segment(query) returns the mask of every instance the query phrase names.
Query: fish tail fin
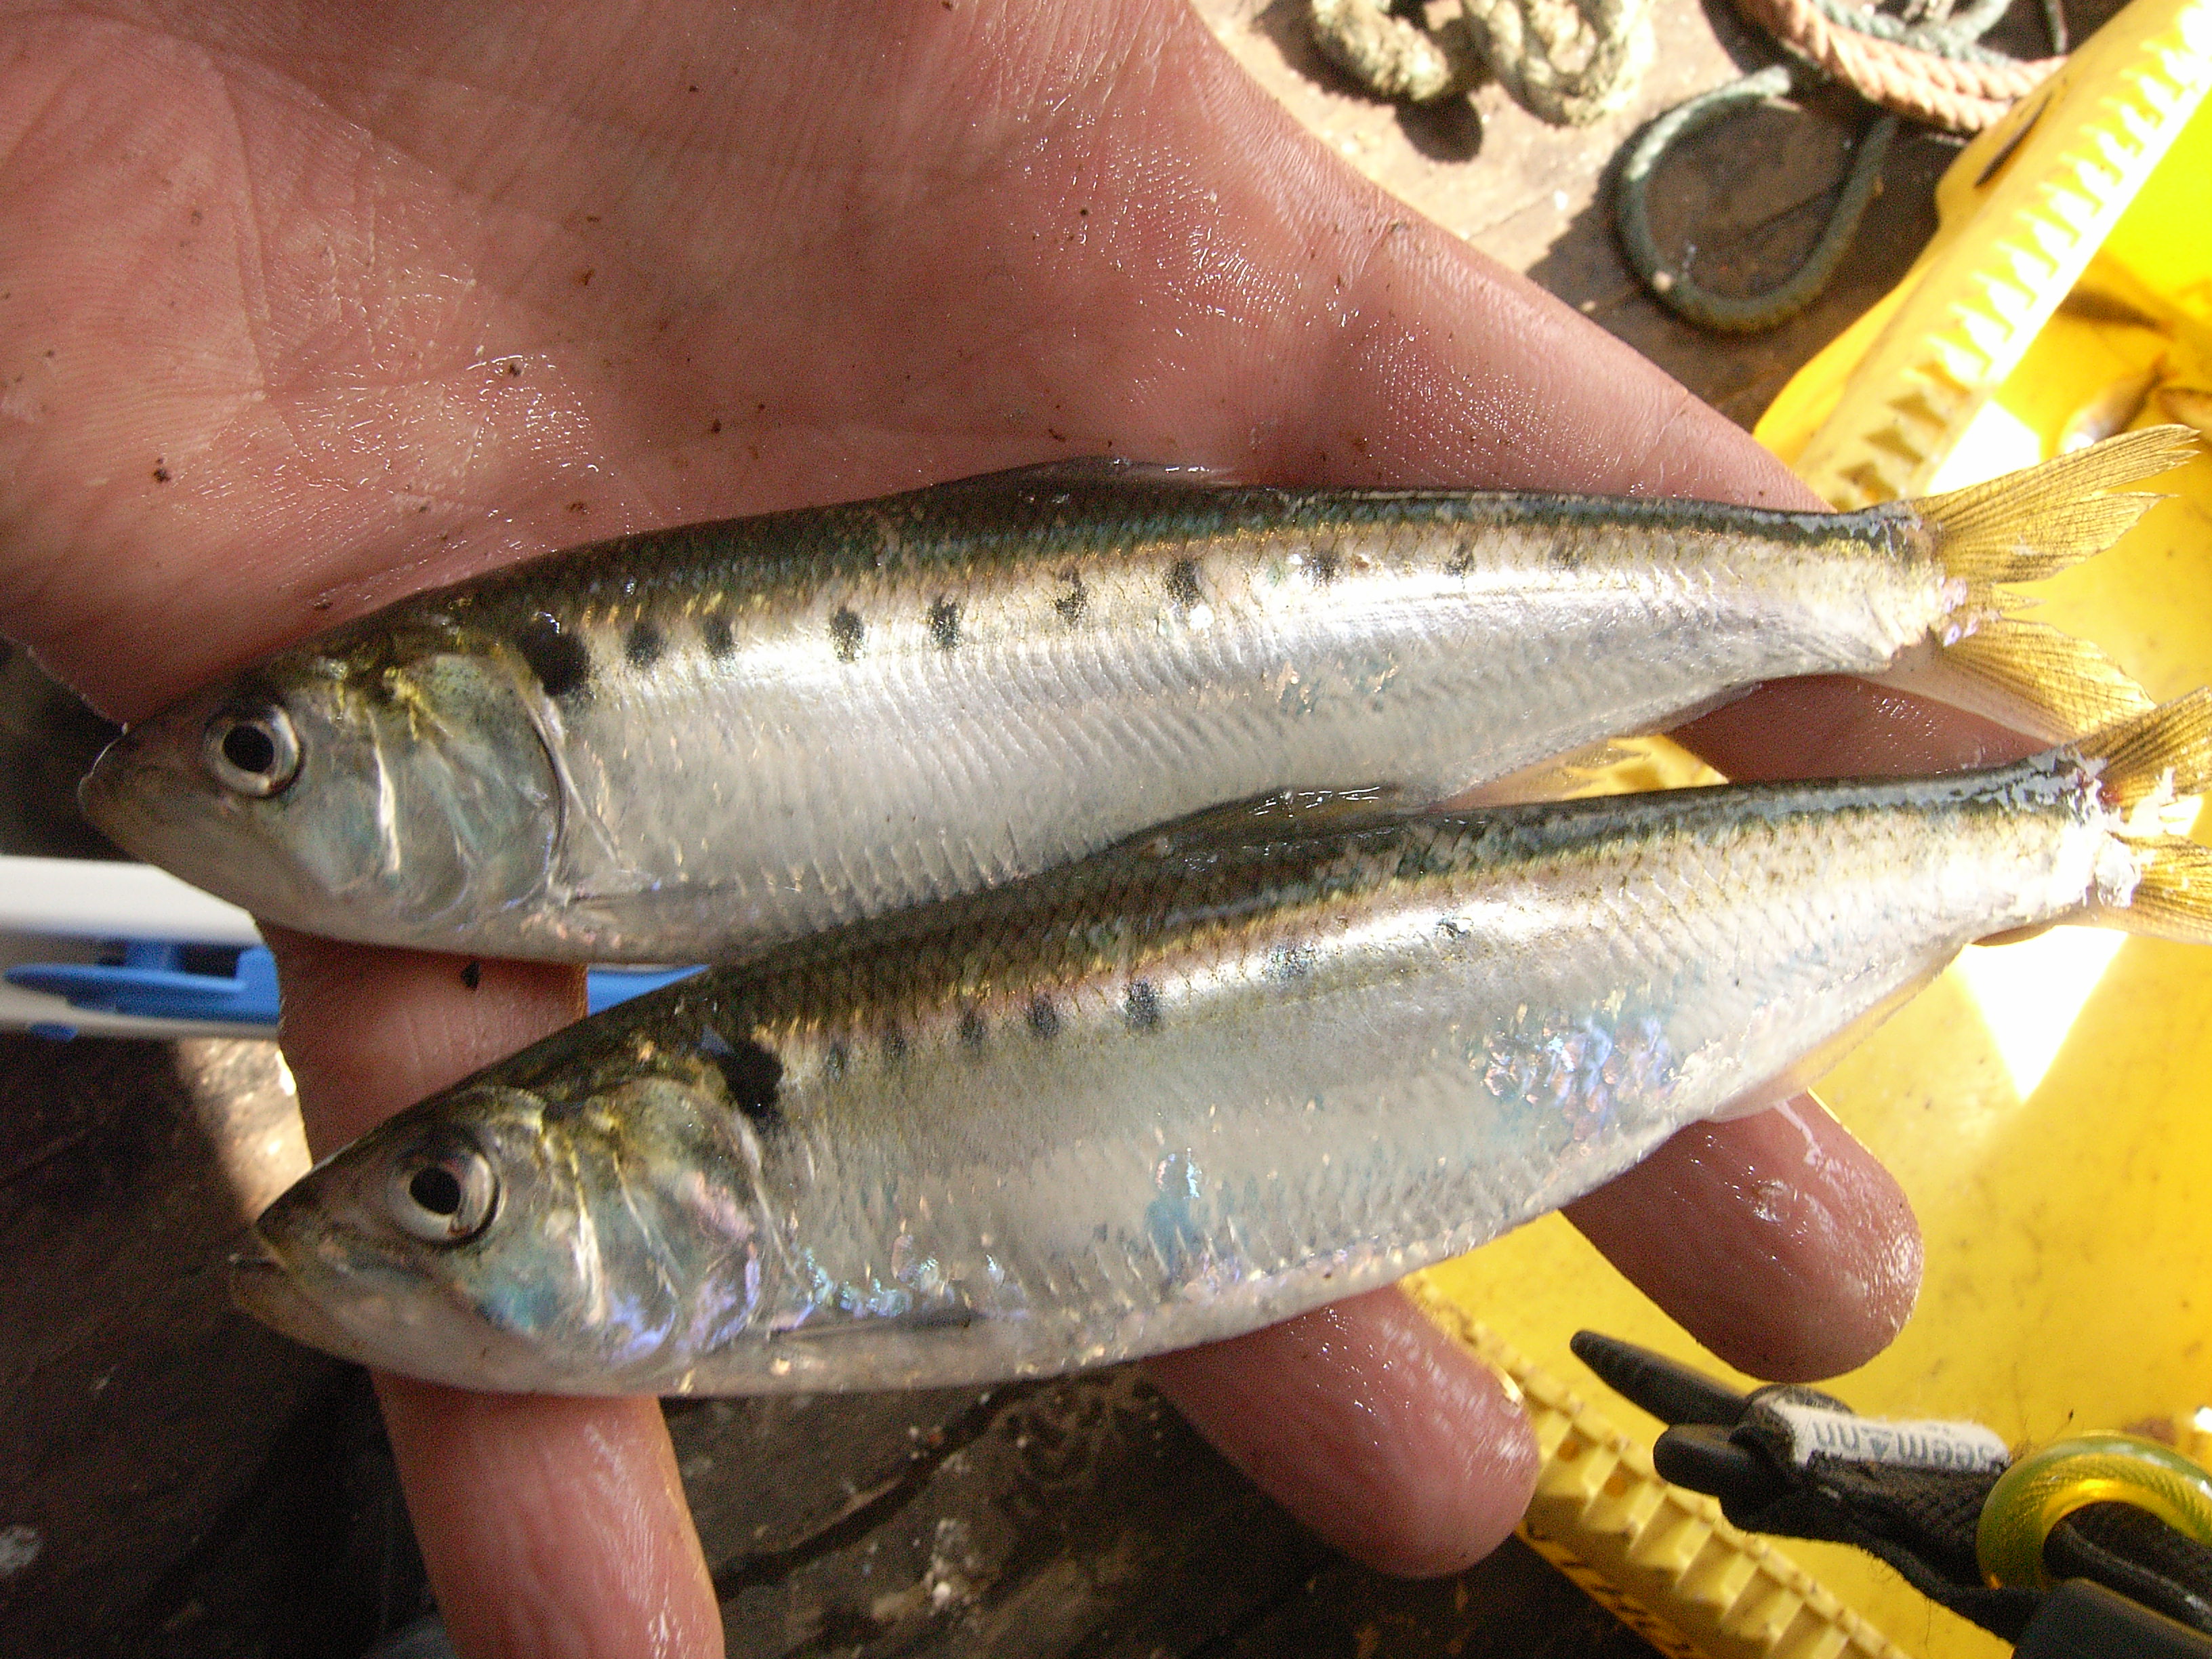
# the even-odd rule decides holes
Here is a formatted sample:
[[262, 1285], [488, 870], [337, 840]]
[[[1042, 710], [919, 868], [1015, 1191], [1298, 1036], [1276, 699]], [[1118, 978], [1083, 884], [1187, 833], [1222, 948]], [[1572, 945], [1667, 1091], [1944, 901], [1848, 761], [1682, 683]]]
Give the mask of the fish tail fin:
[[[2049, 743], [2067, 742], [2153, 709], [2150, 696], [2096, 645], [2044, 624], [2000, 617], [1983, 621], [1972, 632], [1932, 653], [1932, 660], [1913, 671], [1926, 690], [1950, 703], [2027, 730]], [[1906, 689], [1923, 689], [1906, 678]]]
[[1935, 537], [1936, 556], [1947, 570], [1986, 603], [1996, 585], [2047, 578], [2111, 546], [2163, 496], [2142, 493], [2105, 493], [2176, 467], [2203, 451], [2191, 428], [2180, 426], [2163, 426], [2128, 433], [2027, 469], [1913, 503], [1921, 520]]
[[2114, 837], [2135, 864], [2136, 879], [2127, 898], [2092, 903], [2091, 913], [2097, 921], [2136, 934], [2184, 942], [2212, 944], [2212, 848], [2164, 830], [2172, 827], [2164, 811], [2181, 798], [2204, 794], [2212, 786], [2212, 688], [2202, 690], [2116, 723], [2077, 744], [2085, 759], [2100, 764], [2098, 787], [2105, 802], [2127, 821]]
[[2127, 905], [2101, 909], [2098, 920], [2135, 934], [2193, 944], [2212, 944], [2212, 848], [2179, 836], [2160, 836], [2122, 838], [2137, 866], [2138, 878]]
[[2100, 788], [2107, 805], [2124, 815], [2134, 815], [2141, 807], [2157, 807], [2180, 797], [2203, 794], [2212, 785], [2212, 689], [2201, 688], [2178, 699], [2116, 723], [2081, 741], [2079, 746], [2085, 757], [2100, 761]]

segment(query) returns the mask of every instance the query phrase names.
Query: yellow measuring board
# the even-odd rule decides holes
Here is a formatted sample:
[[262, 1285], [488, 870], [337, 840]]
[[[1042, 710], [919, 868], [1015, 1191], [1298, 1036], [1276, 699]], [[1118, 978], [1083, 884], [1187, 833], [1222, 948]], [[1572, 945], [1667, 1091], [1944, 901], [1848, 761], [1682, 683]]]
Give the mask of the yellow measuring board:
[[1905, 1654], [1795, 1561], [1784, 1548], [1730, 1526], [1714, 1499], [1670, 1486], [1656, 1474], [1647, 1446], [1621, 1431], [1582, 1395], [1516, 1351], [1430, 1282], [1415, 1281], [1416, 1304], [1511, 1381], [1534, 1429], [1542, 1462], [1536, 1490], [1518, 1534], [1593, 1597], [1672, 1659], [1910, 1659]]
[[2033, 389], [2022, 359], [2095, 263], [2132, 269], [2110, 298], [2167, 321], [2200, 309], [2207, 196], [2212, 193], [2212, 157], [2200, 112], [2212, 82], [2212, 6], [2204, 0], [2136, 0], [2073, 56], [2064, 69], [1967, 146], [1937, 186], [1938, 232], [1900, 284], [1794, 377], [1761, 419], [1757, 434], [1832, 505], [1847, 508], [1949, 486], [1942, 465], [1960, 450], [1987, 404]]
[[[2059, 928], [2027, 943], [1972, 950], [1820, 1084], [1823, 1100], [1899, 1177], [1920, 1219], [1928, 1253], [1920, 1306], [1895, 1345], [1868, 1365], [1825, 1385], [1867, 1414], [1981, 1420], [2019, 1448], [2100, 1427], [2148, 1435], [2206, 1460], [2212, 1433], [2212, 952], [2094, 929]], [[2212, 0], [2137, 0], [2075, 54], [2063, 79], [1966, 149], [1938, 190], [1943, 228], [1900, 288], [1798, 374], [1760, 423], [1758, 434], [1838, 507], [1951, 487], [2035, 461], [2106, 431], [2175, 418], [2169, 396], [2212, 381]], [[1670, 1651], [1720, 1659], [1896, 1653], [1915, 1659], [2003, 1659], [2010, 1647], [1931, 1604], [1879, 1562], [1841, 1546], [1745, 1539], [1705, 1500], [1657, 1483], [1645, 1451], [1661, 1425], [1595, 1382], [1566, 1346], [1586, 1327], [1668, 1353], [1744, 1388], [1753, 1384], [1699, 1349], [1555, 1215], [1416, 1279], [1416, 1299], [1520, 1382], [1547, 1455], [1525, 1534], [1589, 1589]], [[2160, 700], [2212, 682], [2212, 454], [2147, 485], [2172, 495], [2118, 548], [2037, 589], [2042, 620], [2095, 640]], [[1695, 762], [1657, 743], [1621, 783], [1641, 788], [1694, 781]]]

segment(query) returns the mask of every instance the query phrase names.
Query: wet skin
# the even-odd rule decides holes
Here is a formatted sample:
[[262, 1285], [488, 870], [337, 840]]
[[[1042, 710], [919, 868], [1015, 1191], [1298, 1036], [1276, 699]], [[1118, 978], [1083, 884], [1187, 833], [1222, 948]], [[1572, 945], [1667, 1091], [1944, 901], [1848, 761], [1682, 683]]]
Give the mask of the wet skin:
[[[1115, 453], [1222, 468], [1259, 483], [1435, 483], [1692, 495], [1783, 506], [1815, 504], [1743, 434], [1595, 329], [1362, 183], [1247, 81], [1179, 0], [791, 0], [736, 8], [677, 3], [504, 9], [487, 22], [453, 10], [172, 4], [117, 18], [45, 9], [0, 26], [0, 627], [117, 717], [139, 717], [216, 672], [409, 590], [617, 532], [865, 495], [1066, 453]], [[495, 1399], [386, 1381], [386, 1413], [440, 1602], [464, 1654], [711, 1654], [720, 1626], [654, 1402]], [[1528, 1433], [1491, 1378], [1385, 1291], [1152, 1367], [1159, 1383], [1224, 1450], [1334, 1542], [1394, 1571], [1449, 1571], [1493, 1547], [1520, 1510], [1534, 1468]], [[1919, 1245], [1898, 1188], [1814, 1105], [1689, 1134], [1573, 1212], [1577, 1223], [1720, 1356], [1771, 1376], [1818, 1376], [1861, 1361], [1895, 1333], [1917, 1285]], [[407, 954], [283, 937], [287, 1042], [319, 1152], [580, 1012], [574, 972]], [[1844, 682], [1808, 682], [1741, 702], [1694, 729], [1703, 751], [1739, 776], [1903, 769], [2026, 752], [2027, 742]]]

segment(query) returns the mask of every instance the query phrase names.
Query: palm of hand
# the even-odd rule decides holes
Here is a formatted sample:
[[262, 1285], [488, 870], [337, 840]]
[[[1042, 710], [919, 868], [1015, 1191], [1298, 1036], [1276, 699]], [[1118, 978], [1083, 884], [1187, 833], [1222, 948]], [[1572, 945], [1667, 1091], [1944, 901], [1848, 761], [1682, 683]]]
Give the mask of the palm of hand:
[[[1254, 479], [1448, 481], [1786, 498], [1787, 478], [1655, 371], [1370, 191], [1292, 131], [1173, 0], [915, 1], [446, 12], [180, 10], [154, 22], [46, 13], [15, 19], [0, 88], [1, 626], [114, 713], [135, 717], [218, 669], [401, 592], [550, 547], [635, 528], [845, 497], [1063, 454], [1112, 453], [1230, 468]], [[652, 1402], [502, 1401], [390, 1383], [386, 1407], [440, 1598], [465, 1651], [689, 1651], [713, 1646], [715, 1614]], [[1160, 1366], [1162, 1382], [1227, 1449], [1334, 1538], [1404, 1570], [1443, 1570], [1484, 1551], [1511, 1521], [1529, 1452], [1493, 1384], [1386, 1294]], [[1895, 1194], [1833, 1128], [1810, 1116], [1713, 1132], [1586, 1204], [1583, 1224], [1703, 1332], [1778, 1371], [1844, 1364], [1887, 1335], [1910, 1296], [1913, 1262]], [[571, 1014], [574, 981], [557, 969], [495, 969], [471, 993], [444, 960], [284, 939], [288, 1047], [322, 1149]], [[1853, 694], [1830, 688], [1799, 703], [1832, 723], [1831, 758], [1896, 744]], [[1772, 1164], [1797, 1166], [1798, 1206], [1761, 1232], [1742, 1194]], [[1803, 1321], [1780, 1290], [1874, 1284], [1834, 1328]], [[1790, 752], [1749, 715], [1708, 732], [1747, 771]], [[1692, 1224], [1662, 1248], [1648, 1223]]]

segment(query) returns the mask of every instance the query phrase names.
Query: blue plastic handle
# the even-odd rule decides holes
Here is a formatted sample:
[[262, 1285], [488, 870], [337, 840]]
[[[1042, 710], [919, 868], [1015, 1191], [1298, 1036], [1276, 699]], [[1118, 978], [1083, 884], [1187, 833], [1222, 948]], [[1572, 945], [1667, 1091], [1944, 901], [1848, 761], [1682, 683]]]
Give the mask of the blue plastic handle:
[[[76, 1008], [149, 1019], [191, 1020], [237, 1025], [276, 1026], [279, 1006], [275, 961], [264, 946], [239, 951], [229, 975], [186, 968], [187, 952], [204, 957], [219, 949], [161, 941], [125, 941], [120, 948], [121, 961], [114, 963], [21, 963], [6, 970], [6, 981], [21, 988], [60, 997]], [[595, 1014], [700, 971], [696, 966], [672, 969], [592, 968], [587, 976], [587, 1010]]]
[[587, 974], [587, 1010], [593, 1015], [703, 970], [700, 966], [690, 966], [670, 969], [652, 969], [594, 967]]
[[212, 949], [161, 941], [130, 941], [124, 945], [120, 963], [22, 963], [6, 970], [7, 981], [22, 988], [60, 997], [76, 1008], [143, 1018], [189, 1020], [274, 1027], [277, 1020], [278, 998], [274, 958], [264, 947], [252, 947], [238, 951], [234, 969], [228, 975], [186, 968], [186, 951], [204, 955]]

